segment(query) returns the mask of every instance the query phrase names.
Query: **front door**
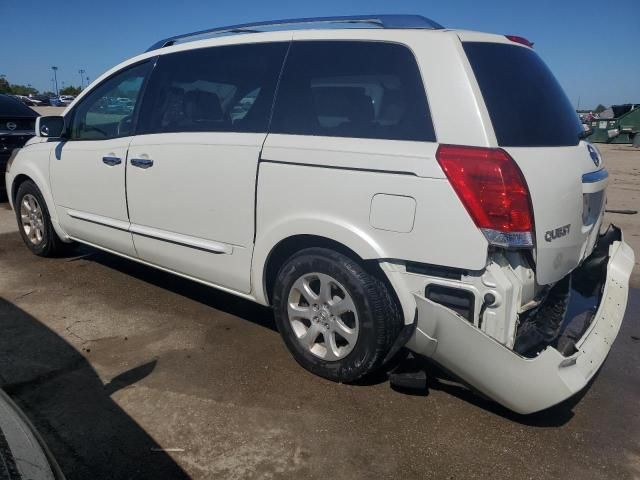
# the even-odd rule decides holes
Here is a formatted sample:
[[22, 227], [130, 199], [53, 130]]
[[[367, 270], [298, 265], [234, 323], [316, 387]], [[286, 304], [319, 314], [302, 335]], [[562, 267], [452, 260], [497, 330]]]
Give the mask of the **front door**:
[[50, 169], [52, 191], [59, 222], [66, 233], [75, 239], [130, 256], [136, 256], [129, 228], [125, 189], [125, 170], [128, 147], [132, 138], [136, 108], [141, 89], [150, 66], [149, 61], [126, 69], [106, 80], [80, 101], [70, 114], [70, 123], [66, 140], [56, 145], [51, 154]]

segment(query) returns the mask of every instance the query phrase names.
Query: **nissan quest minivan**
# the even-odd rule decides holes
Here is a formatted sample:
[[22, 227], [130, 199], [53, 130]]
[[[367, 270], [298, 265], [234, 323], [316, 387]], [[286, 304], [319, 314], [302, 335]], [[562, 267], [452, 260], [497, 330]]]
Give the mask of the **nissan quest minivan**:
[[68, 242], [81, 242], [274, 308], [276, 324], [291, 355], [307, 370], [336, 382], [352, 382], [379, 369], [402, 348], [430, 358], [482, 394], [519, 413], [537, 412], [582, 391], [604, 362], [623, 321], [634, 254], [616, 227], [602, 225], [608, 174], [597, 149], [585, 141], [579, 118], [556, 80], [525, 38], [447, 29], [421, 16], [376, 15], [290, 20], [224, 27], [170, 38], [103, 74], [59, 116], [38, 118], [35, 138], [12, 156], [5, 181], [24, 242], [38, 256], [56, 255]]

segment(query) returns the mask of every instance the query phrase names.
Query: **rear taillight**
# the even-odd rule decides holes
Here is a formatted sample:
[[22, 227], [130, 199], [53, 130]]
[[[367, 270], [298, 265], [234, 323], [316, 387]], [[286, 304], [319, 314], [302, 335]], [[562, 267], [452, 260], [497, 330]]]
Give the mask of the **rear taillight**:
[[513, 42], [521, 44], [526, 46], [533, 49], [534, 43], [523, 37], [514, 35], [505, 35], [506, 38]]
[[533, 247], [533, 216], [528, 188], [525, 180], [515, 161], [502, 149], [446, 145], [440, 145], [436, 154], [436, 158], [457, 194], [477, 226], [481, 229], [490, 244], [505, 247]]

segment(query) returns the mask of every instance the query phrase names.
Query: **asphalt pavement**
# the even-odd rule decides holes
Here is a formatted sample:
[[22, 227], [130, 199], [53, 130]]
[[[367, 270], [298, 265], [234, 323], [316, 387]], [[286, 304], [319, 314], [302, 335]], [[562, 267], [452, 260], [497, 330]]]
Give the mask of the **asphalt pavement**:
[[360, 385], [338, 385], [314, 376], [301, 369], [289, 355], [276, 332], [271, 310], [191, 282], [88, 247], [78, 247], [62, 258], [45, 259], [34, 256], [25, 248], [16, 230], [14, 215], [6, 203], [0, 205], [0, 384], [39, 430], [68, 479], [172, 478], [287, 479], [316, 478], [491, 479], [640, 479], [640, 290], [632, 290], [625, 321], [609, 357], [595, 381], [577, 400], [532, 416], [518, 416], [476, 395], [433, 368], [429, 371], [429, 390], [412, 395], [392, 390], [383, 375]]

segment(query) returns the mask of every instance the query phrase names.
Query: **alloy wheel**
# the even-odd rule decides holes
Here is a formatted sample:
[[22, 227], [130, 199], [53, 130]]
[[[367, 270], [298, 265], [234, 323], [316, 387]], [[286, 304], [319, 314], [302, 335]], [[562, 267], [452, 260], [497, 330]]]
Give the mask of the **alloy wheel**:
[[41, 244], [44, 238], [44, 221], [42, 209], [38, 201], [34, 195], [30, 194], [25, 194], [22, 199], [20, 206], [20, 212], [22, 228], [26, 236], [33, 245], [37, 245]]
[[288, 315], [290, 323], [299, 343], [312, 354], [326, 361], [337, 361], [347, 356], [354, 348], [358, 339], [359, 325], [358, 316], [354, 302], [348, 291], [339, 282], [329, 275], [314, 272], [303, 275], [294, 282], [290, 290], [288, 298]]

